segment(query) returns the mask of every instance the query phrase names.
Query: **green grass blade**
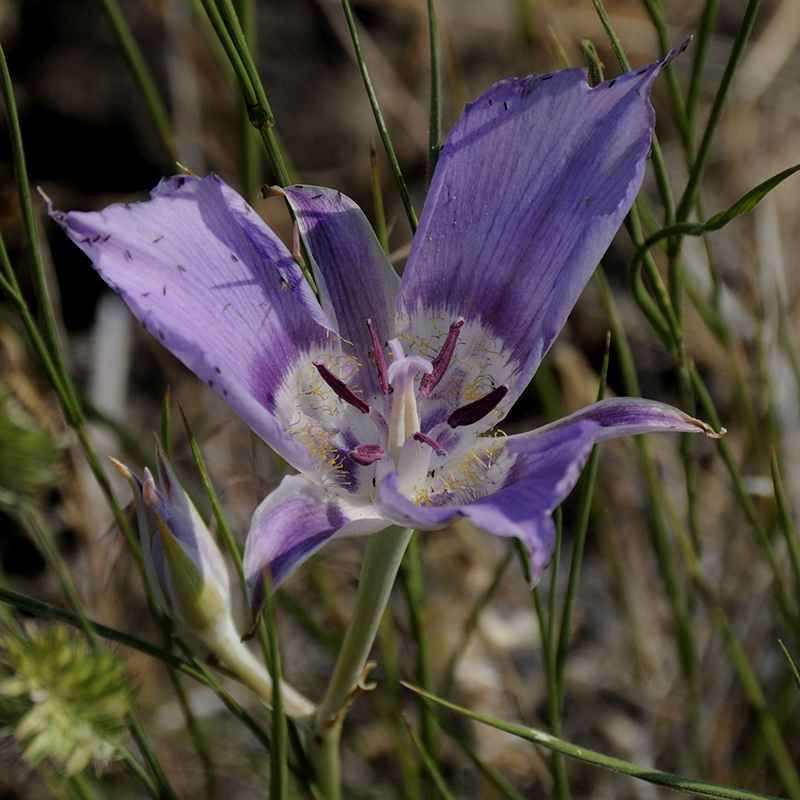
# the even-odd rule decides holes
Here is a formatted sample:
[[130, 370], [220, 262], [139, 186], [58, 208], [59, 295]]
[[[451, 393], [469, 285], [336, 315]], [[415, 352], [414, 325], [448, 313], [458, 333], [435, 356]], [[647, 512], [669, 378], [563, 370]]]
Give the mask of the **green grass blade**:
[[508, 567], [513, 559], [516, 549], [514, 545], [510, 543], [503, 558], [499, 560], [494, 570], [492, 579], [487, 587], [474, 604], [467, 619], [462, 626], [460, 638], [449, 659], [437, 693], [444, 696], [449, 695], [455, 680], [455, 674], [458, 664], [478, 626], [481, 615], [500, 587]]
[[441, 72], [439, 35], [436, 17], [434, 0], [427, 0], [430, 49], [430, 106], [429, 143], [427, 167], [427, 184], [430, 185], [439, 155], [441, 143]]
[[[433, 691], [433, 683], [431, 645], [426, 606], [426, 601], [419, 534], [410, 539], [401, 567], [399, 576], [407, 600], [412, 636], [416, 646], [416, 680], [429, 691]], [[434, 758], [438, 758], [439, 749], [438, 734], [438, 722], [434, 709], [421, 703], [420, 710], [423, 741], [427, 752]]]
[[282, 678], [282, 668], [279, 647], [278, 631], [272, 587], [267, 576], [265, 574], [265, 609], [264, 616], [267, 629], [268, 651], [268, 668], [273, 680], [271, 729], [270, 786], [269, 800], [286, 800], [288, 793], [288, 766], [287, 743], [288, 732], [287, 719], [283, 709], [281, 688]]
[[388, 254], [390, 251], [383, 198], [377, 154], [374, 140], [370, 139], [370, 169], [374, 217], [374, 226], [377, 237], [384, 251]]
[[[677, 208], [675, 217], [678, 222], [687, 221], [699, 195], [701, 182], [729, 92], [737, 69], [750, 36], [760, 4], [761, 0], [749, 0], [709, 116], [686, 187]], [[673, 252], [677, 252], [679, 245], [678, 241]]]
[[789, 654], [783, 642], [779, 640], [778, 643], [786, 658], [790, 668], [794, 680], [797, 685], [798, 689], [800, 689], [800, 673], [797, 668], [793, 660]]
[[412, 232], [416, 231], [418, 220], [404, 179], [392, 145], [388, 130], [386, 125], [374, 90], [360, 45], [353, 15], [348, 0], [342, 0], [343, 7], [363, 82], [373, 113], [391, 168]]
[[470, 710], [425, 692], [404, 682], [408, 688], [432, 702], [466, 717], [519, 737], [547, 749], [595, 766], [624, 774], [643, 781], [675, 791], [702, 797], [726, 800], [778, 800], [771, 796], [691, 779], [649, 768], [644, 768], [623, 760], [607, 756], [587, 748], [574, 745], [544, 732], [528, 727], [505, 722]]
[[175, 134], [165, 105], [162, 100], [143, 55], [129, 26], [116, 0], [99, 0], [102, 7], [144, 100], [168, 161], [172, 167], [177, 158], [177, 144]]
[[694, 56], [690, 80], [686, 97], [686, 104], [687, 126], [692, 137], [687, 150], [687, 156], [692, 159], [693, 140], [702, 84], [702, 80], [709, 48], [714, 29], [719, 0], [706, 0], [695, 37], [693, 43]]
[[422, 762], [430, 775], [433, 784], [442, 800], [456, 800], [456, 796], [449, 790], [438, 766], [436, 759], [427, 749], [421, 738], [406, 718], [405, 723], [409, 736]]
[[[48, 292], [30, 194], [30, 189], [19, 120], [11, 79], [3, 49], [0, 46], [0, 86], [5, 106], [20, 208], [25, 236], [27, 253], [29, 258], [32, 284], [41, 326], [42, 338], [47, 349], [49, 357], [60, 379], [59, 386], [64, 394], [62, 398], [70, 422], [76, 426], [84, 423], [81, 408], [73, 385], [70, 378]], [[11, 281], [13, 287], [17, 282]]]
[[773, 447], [771, 454], [771, 472], [776, 502], [782, 531], [786, 540], [795, 580], [795, 590], [800, 596], [800, 546], [797, 533], [785, 494], [780, 474], [777, 456]]
[[[599, 459], [599, 447], [595, 445], [584, 469], [578, 512], [574, 530], [571, 558], [558, 638], [556, 657], [556, 666], [559, 690], [559, 705], [563, 705], [564, 675], [571, 631], [573, 611], [575, 604], [584, 550]], [[611, 334], [607, 338], [598, 391], [598, 401], [603, 399], [605, 394], [610, 355]]]

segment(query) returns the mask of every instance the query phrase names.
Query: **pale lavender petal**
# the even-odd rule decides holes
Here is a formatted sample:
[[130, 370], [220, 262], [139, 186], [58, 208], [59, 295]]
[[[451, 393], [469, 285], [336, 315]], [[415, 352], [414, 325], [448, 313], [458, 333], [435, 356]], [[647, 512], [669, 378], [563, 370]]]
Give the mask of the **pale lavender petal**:
[[375, 506], [382, 515], [397, 525], [424, 530], [436, 530], [445, 527], [461, 516], [459, 505], [418, 505], [398, 492], [399, 476], [397, 472], [392, 472], [379, 480], [375, 496]]
[[620, 437], [662, 431], [693, 433], [699, 433], [711, 438], [720, 438], [725, 432], [724, 428], [718, 434], [707, 424], [686, 414], [678, 409], [663, 403], [639, 398], [609, 398], [584, 408], [568, 416], [533, 431], [508, 437], [506, 443], [509, 450], [516, 451], [516, 443], [538, 436], [553, 430], [568, 427], [584, 421], [591, 421], [599, 424], [593, 441], [598, 442]]
[[252, 607], [257, 612], [263, 601], [263, 571], [268, 570], [272, 586], [275, 588], [300, 564], [334, 537], [375, 533], [391, 524], [379, 515], [371, 504], [355, 504], [300, 475], [285, 477], [277, 488], [266, 497], [255, 511], [246, 543], [243, 565]]
[[374, 346], [367, 320], [371, 320], [379, 343], [393, 338], [395, 329], [395, 306], [400, 279], [390, 263], [365, 215], [352, 200], [339, 192], [321, 187], [297, 185], [278, 191], [286, 196], [295, 213], [298, 227], [313, 260], [314, 275], [318, 285], [323, 309], [336, 326], [342, 340], [344, 354], [352, 353], [363, 368], [352, 378], [365, 397], [374, 397], [382, 393], [377, 366], [372, 351]]
[[313, 474], [317, 470], [307, 449], [289, 436], [275, 418], [276, 396], [296, 363], [313, 347], [315, 353], [338, 352], [338, 340], [288, 250], [246, 202], [215, 175], [202, 179], [180, 175], [159, 183], [148, 202], [113, 205], [97, 213], [49, 212], [75, 243], [85, 251], [104, 280], [120, 294], [143, 325], [217, 393], [286, 460], [299, 469]]
[[[550, 515], [574, 487], [600, 429], [596, 422], [583, 420], [530, 438], [516, 440], [514, 448], [495, 445], [492, 457], [487, 457], [488, 449], [467, 460], [474, 465], [480, 463], [484, 472], [483, 476], [475, 474], [472, 488], [468, 490], [477, 498], [469, 501], [447, 497], [448, 488], [445, 480], [440, 494], [430, 493], [439, 500], [428, 505], [418, 505], [398, 493], [398, 473], [390, 473], [379, 482], [374, 503], [380, 512], [397, 524], [428, 530], [442, 528], [462, 515], [480, 528], [494, 535], [520, 538], [528, 549], [534, 580], [551, 558], [555, 540], [555, 532]], [[466, 486], [463, 470], [460, 487]], [[454, 463], [450, 469], [460, 469]]]
[[507, 474], [502, 488], [488, 496], [462, 507], [462, 512], [474, 525], [494, 535], [517, 537], [524, 543], [530, 559], [532, 581], [536, 583], [542, 570], [550, 560], [555, 546], [556, 532], [550, 515], [572, 490], [588, 457], [597, 435], [599, 426], [592, 421], [582, 421], [518, 443], [514, 449], [517, 457]]
[[[650, 87], [666, 59], [590, 89], [585, 70], [575, 69], [501, 82], [467, 108], [443, 147], [402, 281], [398, 301], [398, 317], [407, 333], [425, 346], [432, 341], [443, 343], [443, 334], [456, 319], [465, 318], [453, 362], [466, 362], [483, 352], [495, 354], [493, 366], [460, 378], [455, 370], [452, 378], [468, 387], [475, 379], [510, 385], [511, 391], [503, 406], [506, 410], [527, 384], [552, 343], [633, 202], [643, 179], [655, 117], [649, 98]], [[446, 374], [433, 396], [451, 391]]]

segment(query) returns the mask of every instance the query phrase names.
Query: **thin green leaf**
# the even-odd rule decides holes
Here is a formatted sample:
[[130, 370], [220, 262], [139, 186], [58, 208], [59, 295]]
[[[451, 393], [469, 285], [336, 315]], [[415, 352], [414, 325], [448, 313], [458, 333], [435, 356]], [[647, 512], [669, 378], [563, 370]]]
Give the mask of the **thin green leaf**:
[[430, 70], [431, 76], [430, 101], [429, 144], [427, 167], [427, 183], [430, 185], [439, 155], [441, 139], [441, 80], [440, 45], [434, 0], [427, 0], [430, 49]]
[[439, 795], [445, 800], [456, 800], [455, 795], [449, 790], [439, 769], [435, 758], [427, 749], [405, 716], [404, 719], [409, 736], [419, 756], [427, 770]]
[[171, 165], [177, 160], [177, 146], [176, 139], [168, 113], [159, 93], [150, 71], [133, 34], [116, 0], [99, 0], [135, 80], [140, 90], [167, 158]]
[[359, 41], [354, 18], [348, 0], [342, 0], [343, 7], [365, 88], [373, 113], [400, 195], [412, 232], [416, 231], [418, 224], [418, 219], [412, 203], [398, 162], [390, 138], [369, 74]]
[[541, 731], [528, 727], [505, 722], [470, 710], [425, 692], [418, 688], [404, 682], [406, 687], [432, 702], [469, 718], [519, 737], [547, 749], [595, 766], [625, 774], [637, 779], [672, 790], [701, 797], [718, 798], [725, 800], [778, 800], [775, 797], [739, 789], [725, 787], [664, 772], [650, 768], [644, 768], [623, 760], [607, 756], [584, 747], [580, 747]]
[[728, 209], [713, 216], [703, 225], [704, 231], [716, 231], [723, 227], [738, 215], [752, 211], [768, 193], [787, 178], [800, 170], [800, 164], [780, 172], [748, 192]]
[[[410, 538], [400, 570], [400, 580], [407, 599], [411, 628], [411, 633], [416, 646], [416, 673], [418, 682], [428, 691], [433, 691], [432, 655], [426, 604], [426, 595], [423, 576], [419, 534]], [[437, 758], [439, 749], [438, 734], [438, 723], [435, 712], [429, 705], [420, 704], [422, 735], [426, 750], [432, 757]]]
[[373, 200], [373, 205], [375, 224], [374, 224], [376, 235], [384, 251], [388, 254], [389, 250], [388, 232], [386, 222], [379, 168], [376, 149], [374, 140], [370, 139], [370, 169]]
[[800, 593], [800, 545], [797, 533], [783, 487], [776, 452], [772, 447], [771, 456], [771, 472], [776, 502], [782, 530], [786, 540], [795, 579], [796, 590]]
[[[60, 390], [60, 397], [70, 424], [77, 427], [83, 424], [83, 415], [74, 386], [70, 378], [60, 341], [57, 325], [50, 300], [39, 244], [38, 235], [32, 206], [28, 176], [18, 114], [10, 75], [4, 52], [0, 46], [0, 87], [4, 100], [20, 209], [30, 266], [31, 278], [38, 314], [42, 328], [41, 335], [48, 353], [49, 360], [59, 378], [57, 385]], [[6, 271], [6, 280], [19, 293], [13, 273], [10, 269]]]
[[281, 686], [282, 680], [282, 669], [279, 646], [278, 632], [273, 592], [269, 577], [265, 572], [264, 577], [265, 605], [264, 616], [267, 628], [268, 650], [268, 666], [273, 682], [271, 731], [270, 784], [269, 800], [286, 800], [288, 793], [287, 719], [283, 709]]
[[[750, 36], [760, 4], [761, 0], [749, 0], [711, 110], [707, 124], [685, 189], [676, 211], [675, 218], [680, 222], [686, 221], [695, 205], [699, 194], [701, 182], [712, 146], [722, 115], [723, 109], [737, 69]], [[673, 246], [676, 253], [679, 248], [679, 240]]]
[[589, 84], [593, 87], [598, 85], [603, 82], [604, 78], [602, 61], [600, 59], [595, 46], [591, 40], [587, 39], [583, 39], [580, 43], [581, 49], [585, 55], [589, 77]]
[[786, 658], [798, 689], [800, 689], [800, 673], [797, 668], [793, 660], [789, 654], [785, 646], [780, 639], [778, 643], [781, 648]]

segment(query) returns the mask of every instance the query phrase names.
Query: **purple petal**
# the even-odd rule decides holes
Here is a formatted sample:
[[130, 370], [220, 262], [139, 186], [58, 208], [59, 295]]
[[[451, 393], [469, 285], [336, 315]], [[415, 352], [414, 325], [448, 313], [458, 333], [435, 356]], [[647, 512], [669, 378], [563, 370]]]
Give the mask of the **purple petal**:
[[[453, 359], [465, 361], [477, 352], [495, 353], [495, 365], [486, 373], [496, 384], [511, 383], [506, 409], [525, 387], [559, 331], [633, 202], [643, 179], [655, 117], [649, 101], [650, 87], [666, 59], [590, 89], [583, 69], [569, 69], [547, 75], [501, 81], [465, 110], [443, 147], [402, 281], [398, 302], [398, 320], [407, 320], [405, 330], [417, 341], [443, 340], [442, 331], [460, 316], [466, 320]], [[482, 376], [474, 372], [463, 380], [465, 385]]]
[[[476, 475], [474, 492], [491, 492], [470, 502], [455, 502], [449, 505], [417, 505], [398, 493], [398, 474], [393, 472], [381, 480], [377, 489], [375, 503], [380, 512], [397, 524], [430, 530], [443, 527], [463, 515], [475, 525], [494, 535], [520, 538], [528, 550], [534, 580], [551, 558], [555, 541], [555, 531], [550, 515], [574, 487], [597, 435], [600, 426], [594, 421], [581, 421], [534, 437], [517, 440], [513, 452], [506, 455], [506, 466], [501, 470], [502, 478], [488, 466], [484, 483]], [[472, 460], [487, 465], [490, 460], [499, 465], [501, 459], [496, 452], [492, 460], [481, 457]]]
[[375, 496], [375, 506], [384, 517], [398, 525], [423, 530], [436, 530], [445, 527], [461, 516], [459, 505], [432, 505], [424, 506], [418, 505], [398, 492], [399, 478], [398, 472], [392, 472], [379, 480]]
[[462, 507], [462, 512], [473, 524], [489, 533], [500, 536], [513, 536], [522, 540], [530, 559], [532, 581], [536, 583], [542, 570], [550, 560], [555, 546], [556, 532], [550, 515], [572, 490], [588, 457], [597, 435], [598, 427], [595, 423], [583, 421], [518, 443], [514, 449], [518, 456], [506, 477], [503, 487], [493, 494]]
[[49, 213], [88, 256], [105, 281], [120, 294], [143, 325], [191, 370], [218, 392], [239, 415], [295, 468], [312, 473], [317, 470], [307, 449], [287, 435], [275, 417], [276, 396], [292, 367], [309, 350], [336, 352], [338, 344], [326, 319], [287, 249], [246, 202], [215, 175], [202, 179], [180, 175], [161, 182], [148, 202], [114, 205], [95, 213]]
[[294, 210], [300, 232], [306, 243], [311, 256], [323, 308], [336, 327], [344, 343], [343, 349], [348, 352], [347, 344], [352, 344], [352, 353], [363, 367], [353, 379], [366, 397], [382, 394], [377, 366], [370, 354], [374, 347], [367, 320], [371, 320], [380, 343], [393, 338], [395, 329], [394, 312], [400, 280], [381, 247], [371, 226], [362, 211], [352, 200], [336, 191], [320, 187], [298, 185], [282, 190]]
[[257, 612], [263, 601], [263, 571], [269, 570], [272, 585], [275, 589], [296, 567], [334, 537], [375, 533], [391, 524], [377, 514], [373, 506], [368, 504], [358, 505], [349, 503], [346, 498], [335, 494], [303, 476], [295, 475], [284, 478], [278, 487], [265, 498], [255, 511], [247, 539], [243, 562], [252, 608]]
[[570, 415], [531, 432], [507, 437], [506, 443], [509, 450], [516, 453], [517, 443], [530, 439], [557, 429], [561, 429], [587, 421], [595, 422], [599, 426], [595, 433], [594, 441], [599, 442], [619, 437], [661, 431], [692, 433], [700, 433], [711, 438], [719, 438], [726, 432], [715, 433], [709, 425], [688, 415], [674, 407], [654, 401], [638, 398], [609, 398], [584, 408]]

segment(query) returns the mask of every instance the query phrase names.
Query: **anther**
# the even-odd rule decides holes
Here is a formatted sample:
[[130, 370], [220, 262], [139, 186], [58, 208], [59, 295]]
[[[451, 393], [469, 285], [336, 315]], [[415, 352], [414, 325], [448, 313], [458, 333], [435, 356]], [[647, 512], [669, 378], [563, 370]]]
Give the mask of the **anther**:
[[341, 380], [336, 376], [321, 362], [312, 362], [317, 369], [322, 378], [339, 398], [350, 404], [366, 415], [370, 410], [370, 405], [360, 397]]
[[385, 452], [381, 446], [376, 444], [361, 444], [352, 449], [348, 454], [350, 458], [358, 464], [364, 466], [369, 466], [382, 458]]
[[438, 456], [443, 457], [447, 456], [448, 454], [447, 450], [436, 440], [429, 436], [420, 432], [416, 432], [413, 436], [413, 439], [419, 442], [426, 444], [433, 449]]
[[389, 383], [388, 378], [386, 359], [381, 345], [373, 326], [371, 319], [367, 319], [367, 324], [371, 335], [380, 384], [383, 394], [387, 395], [393, 392], [393, 389]]
[[482, 419], [495, 409], [509, 391], [509, 386], [502, 385], [492, 390], [482, 397], [456, 409], [447, 418], [448, 425], [453, 428], [472, 424]]
[[439, 353], [432, 362], [432, 372], [428, 375], [423, 376], [420, 385], [420, 391], [425, 397], [430, 397], [435, 387], [440, 381], [446, 371], [452, 357], [460, 330], [464, 323], [464, 318], [459, 318], [451, 325], [445, 341]]

